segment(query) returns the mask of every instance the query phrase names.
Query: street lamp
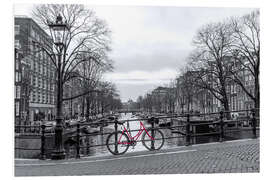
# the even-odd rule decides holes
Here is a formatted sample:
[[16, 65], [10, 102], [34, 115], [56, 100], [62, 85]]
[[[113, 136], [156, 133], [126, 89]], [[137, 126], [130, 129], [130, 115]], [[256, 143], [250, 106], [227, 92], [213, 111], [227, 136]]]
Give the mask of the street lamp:
[[[63, 49], [66, 48], [65, 45], [64, 41], [66, 30], [68, 30], [67, 22], [63, 23], [62, 16], [59, 14], [56, 18], [56, 19], [55, 23], [49, 22], [48, 20], [48, 24], [53, 40], [53, 42], [56, 48], [58, 60], [57, 65], [57, 95], [56, 112], [56, 116], [55, 137], [55, 148], [52, 154], [51, 158], [56, 160], [65, 158], [65, 151], [63, 145], [63, 137], [62, 139], [63, 133], [63, 128], [62, 123], [63, 119], [62, 110], [63, 87], [62, 76], [62, 71], [63, 65], [61, 62]], [[64, 54], [63, 57], [65, 56]]]

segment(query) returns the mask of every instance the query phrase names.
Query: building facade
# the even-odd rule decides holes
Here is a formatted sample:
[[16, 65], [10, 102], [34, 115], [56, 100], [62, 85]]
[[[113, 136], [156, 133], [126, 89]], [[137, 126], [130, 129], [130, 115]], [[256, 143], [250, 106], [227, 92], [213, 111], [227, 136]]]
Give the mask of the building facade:
[[14, 98], [15, 112], [14, 110], [15, 120], [15, 124], [17, 125], [21, 125], [25, 123], [29, 118], [29, 103], [30, 83], [30, 74], [29, 76], [30, 65], [27, 60], [27, 59], [23, 58], [22, 52], [20, 51], [19, 47], [15, 47], [14, 58], [15, 58], [14, 65], [15, 78], [14, 81], [14, 89], [15, 91]]
[[15, 46], [20, 48], [22, 55], [27, 62], [30, 66], [29, 71], [29, 100], [28, 120], [30, 121], [51, 120], [53, 117], [55, 105], [55, 68], [53, 64], [45, 52], [41, 50], [38, 46], [36, 42], [44, 43], [52, 45], [49, 37], [45, 31], [32, 19], [27, 17], [15, 17], [15, 34]]
[[[223, 109], [222, 104], [210, 91], [206, 89], [202, 89], [194, 87], [189, 87], [190, 83], [188, 82], [190, 76], [191, 78], [190, 72], [188, 72], [183, 75], [177, 78], [176, 93], [176, 112], [197, 111], [201, 113], [207, 113], [218, 112]], [[237, 111], [250, 109], [254, 108], [254, 102], [244, 91], [239, 84], [237, 84], [233, 79], [232, 74], [231, 77], [227, 78], [226, 83], [226, 94], [228, 99], [229, 109], [232, 111]], [[254, 78], [249, 71], [244, 68], [238, 66], [242, 65], [233, 63], [232, 69], [233, 68], [239, 69], [238, 74], [237, 74], [239, 78], [242, 82], [245, 87], [249, 92], [249, 93], [254, 94], [254, 90], [255, 86], [254, 82]], [[206, 76], [204, 80], [206, 82], [213, 87], [212, 78], [211, 76]], [[226, 59], [228, 61], [234, 62], [234, 59], [230, 58]]]

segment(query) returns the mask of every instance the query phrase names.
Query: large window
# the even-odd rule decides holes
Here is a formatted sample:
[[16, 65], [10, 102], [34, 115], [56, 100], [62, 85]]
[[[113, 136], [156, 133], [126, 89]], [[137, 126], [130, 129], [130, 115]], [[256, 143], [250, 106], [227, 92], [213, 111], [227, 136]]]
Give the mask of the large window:
[[20, 115], [20, 105], [18, 101], [16, 102], [15, 103], [15, 115], [18, 116]]
[[19, 80], [19, 73], [17, 72], [15, 72], [15, 82], [18, 82]]
[[19, 63], [18, 59], [16, 59], [15, 64], [16, 71], [17, 70], [19, 70]]
[[18, 76], [18, 80], [20, 83], [21, 79], [21, 73], [19, 71]]
[[15, 82], [20, 82], [21, 80], [21, 73], [17, 72], [15, 72]]

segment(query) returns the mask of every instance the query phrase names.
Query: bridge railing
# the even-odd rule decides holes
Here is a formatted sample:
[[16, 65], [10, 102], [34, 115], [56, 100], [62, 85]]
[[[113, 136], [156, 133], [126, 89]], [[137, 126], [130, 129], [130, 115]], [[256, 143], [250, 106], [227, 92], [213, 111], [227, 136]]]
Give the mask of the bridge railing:
[[[228, 134], [238, 132], [243, 132], [247, 131], [253, 138], [257, 138], [259, 135], [259, 117], [256, 117], [259, 111], [258, 109], [254, 109], [250, 110], [234, 111], [225, 112], [223, 111], [215, 113], [206, 113], [196, 114], [192, 113], [174, 114], [154, 116], [150, 115], [148, 117], [144, 117], [133, 119], [126, 119], [120, 120], [130, 122], [141, 121], [152, 129], [159, 129], [162, 131], [166, 132], [165, 140], [169, 140], [176, 139], [181, 141], [184, 145], [188, 146], [195, 143], [196, 138], [201, 137], [214, 137], [221, 142], [226, 140], [225, 135]], [[102, 121], [94, 122], [83, 122], [67, 127], [64, 132], [65, 140], [65, 147], [71, 146], [72, 151], [70, 153], [74, 155], [69, 157], [79, 158], [82, 156], [88, 156], [94, 148], [103, 147], [102, 151], [107, 151], [106, 146], [106, 139], [109, 134], [118, 131], [117, 118], [113, 119], [103, 119]], [[39, 133], [36, 134], [36, 138], [40, 138], [40, 148], [30, 149], [29, 150], [40, 150], [40, 159], [45, 159], [49, 157], [49, 154], [53, 147], [47, 148], [48, 141], [46, 136], [54, 134], [45, 130], [49, 127], [41, 124]], [[237, 118], [227, 119], [228, 115], [233, 113], [241, 113], [246, 115]], [[98, 142], [94, 143], [93, 139], [97, 137], [101, 139], [99, 143]], [[135, 132], [140, 129], [134, 129], [129, 132]], [[20, 149], [20, 147], [15, 147], [15, 149]]]
[[[187, 113], [178, 115], [165, 115], [157, 117], [151, 117], [132, 119], [125, 119], [120, 121], [124, 121], [135, 122], [133, 121], [152, 122], [159, 121], [165, 119], [170, 121], [167, 126], [160, 124], [154, 125], [158, 123], [150, 123], [152, 129], [170, 130], [172, 134], [178, 134], [178, 136], [167, 136], [163, 139], [184, 139], [186, 146], [193, 144], [192, 140], [196, 137], [205, 136], [214, 136], [218, 138], [220, 142], [225, 141], [224, 137], [226, 133], [238, 132], [247, 131], [251, 131], [254, 138], [258, 136], [259, 125], [259, 121], [258, 117], [255, 117], [255, 110], [243, 110], [241, 111], [236, 111], [212, 113], [196, 114], [191, 114]], [[99, 136], [105, 136], [106, 141], [106, 136], [113, 132], [115, 132], [119, 130], [116, 119], [111, 121], [107, 121], [108, 124], [112, 124], [114, 129], [108, 132], [98, 132], [86, 134], [82, 132], [85, 125], [91, 125], [92, 123], [77, 124], [77, 133], [79, 134], [72, 136], [78, 140], [84, 137]], [[80, 141], [82, 143], [77, 143], [76, 149], [77, 153], [76, 157], [79, 158], [83, 149], [87, 149], [86, 153], [89, 152], [89, 149], [102, 146], [106, 146], [106, 144], [103, 140], [101, 143], [92, 145], [90, 144], [85, 145]], [[235, 113], [243, 112], [250, 115], [243, 119], [237, 118], [233, 120], [231, 119], [226, 119], [226, 113]], [[197, 121], [193, 119], [196, 117], [202, 117], [210, 115], [214, 115], [217, 117], [210, 121], [205, 120]], [[212, 128], [207, 132], [200, 132], [197, 127], [203, 127], [207, 126]], [[235, 128], [228, 128], [230, 124], [242, 125]], [[134, 129], [129, 132], [136, 132], [140, 129]], [[245, 121], [247, 125], [246, 127], [242, 126]], [[175, 126], [173, 122], [178, 122]], [[140, 140], [136, 142], [140, 142]]]

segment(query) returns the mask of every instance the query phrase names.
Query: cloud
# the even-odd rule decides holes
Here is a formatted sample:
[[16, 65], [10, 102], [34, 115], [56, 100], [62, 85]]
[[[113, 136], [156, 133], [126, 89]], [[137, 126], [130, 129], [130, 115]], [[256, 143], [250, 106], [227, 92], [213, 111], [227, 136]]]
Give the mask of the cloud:
[[[106, 74], [104, 79], [115, 82], [120, 92], [120, 96], [125, 100], [131, 98], [136, 100], [136, 96], [141, 95], [152, 88], [168, 83], [176, 77], [178, 69], [185, 65], [185, 60], [192, 48], [191, 41], [199, 27], [207, 23], [220, 21], [231, 16], [242, 15], [250, 12], [255, 9], [249, 8], [211, 8], [191, 7], [149, 6], [93, 6], [87, 5], [87, 7], [94, 10], [97, 16], [105, 20], [108, 24], [108, 26], [112, 32], [112, 43], [111, 45], [112, 51], [109, 55], [114, 62], [115, 72]], [[14, 14], [25, 14], [29, 15], [33, 4], [14, 4]]]
[[156, 84], [154, 85], [160, 84], [164, 84], [168, 83], [173, 79], [176, 77], [177, 73], [178, 72], [173, 69], [161, 69], [163, 70], [153, 71], [143, 71], [139, 70], [127, 72], [119, 73], [120, 72], [110, 73], [105, 74], [104, 79], [114, 82], [117, 84], [130, 84], [135, 85]]

